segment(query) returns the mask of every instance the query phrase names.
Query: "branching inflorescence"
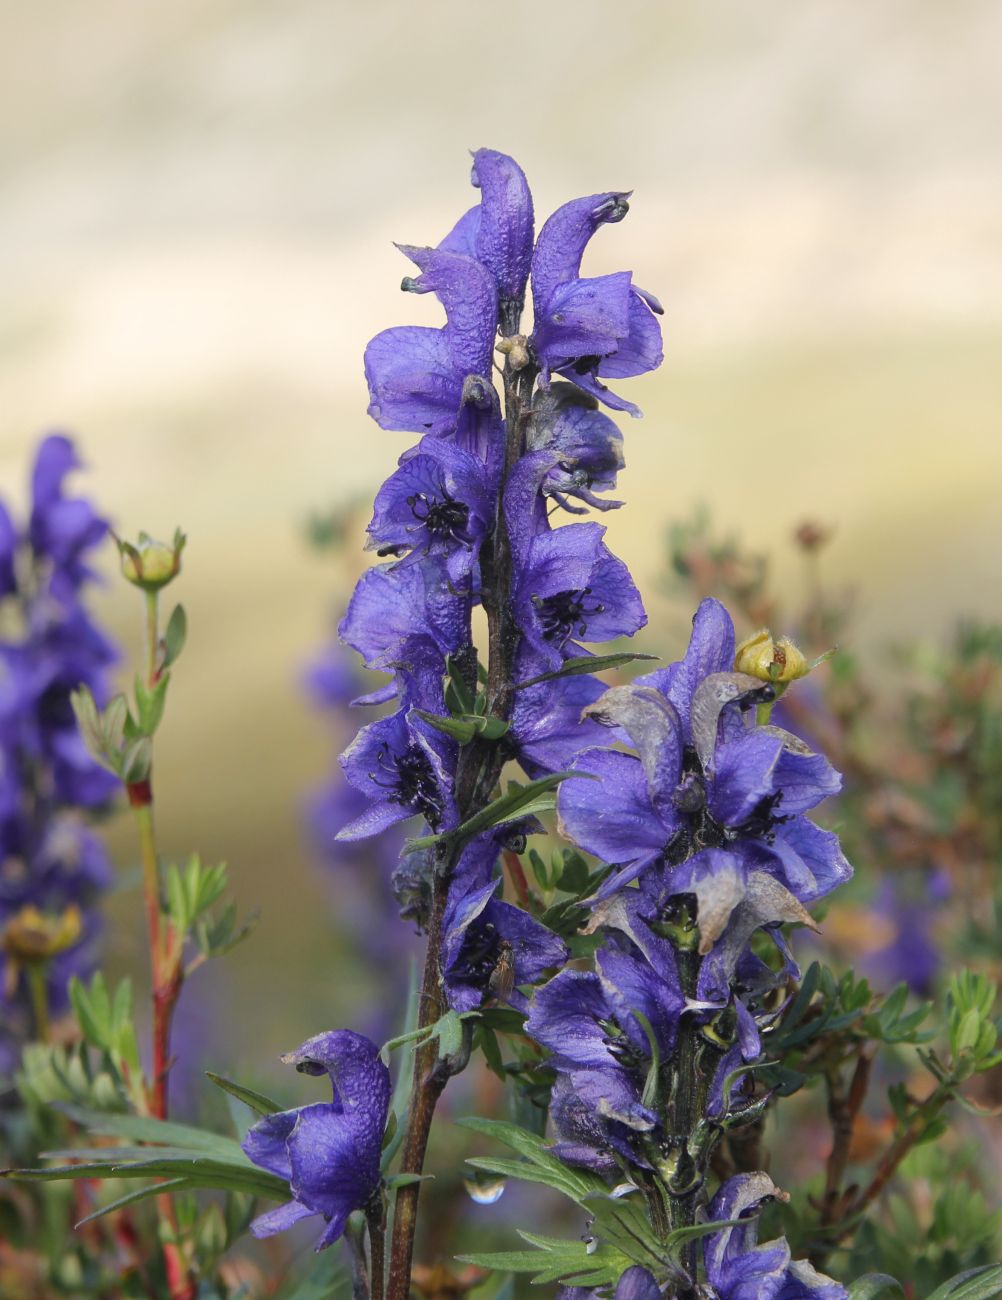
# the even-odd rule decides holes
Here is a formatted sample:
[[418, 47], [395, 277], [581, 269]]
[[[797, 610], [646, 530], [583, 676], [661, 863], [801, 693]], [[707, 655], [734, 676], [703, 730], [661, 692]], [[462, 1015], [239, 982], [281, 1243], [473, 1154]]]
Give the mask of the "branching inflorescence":
[[[532, 199], [522, 170], [506, 155], [480, 149], [471, 175], [482, 196], [437, 247], [400, 247], [416, 268], [401, 288], [438, 297], [447, 318], [444, 327], [399, 326], [380, 333], [365, 350], [371, 415], [382, 428], [422, 435], [377, 494], [367, 542], [382, 560], [359, 580], [340, 631], [368, 667], [393, 675], [386, 687], [358, 703], [394, 702], [394, 712], [362, 728], [340, 761], [365, 805], [337, 838], [354, 842], [418, 816], [428, 832], [408, 843], [395, 876], [399, 899], [427, 935], [411, 1092], [396, 1191], [387, 1296], [404, 1300], [409, 1291], [419, 1187], [434, 1109], [448, 1078], [466, 1066], [473, 1046], [552, 1105], [556, 1159], [626, 1205], [630, 1192], [647, 1207], [640, 1255], [617, 1244], [574, 1270], [578, 1281], [686, 1294], [749, 1295], [758, 1278], [771, 1295], [843, 1295], [841, 1288], [791, 1260], [784, 1242], [757, 1247], [747, 1217], [776, 1192], [764, 1174], [740, 1175], [717, 1191], [708, 1214], [742, 1223], [709, 1235], [701, 1274], [694, 1244], [707, 1231], [708, 1167], [720, 1134], [761, 1114], [750, 1073], [795, 967], [780, 927], [812, 921], [806, 908], [850, 874], [834, 836], [815, 827], [804, 813], [840, 786], [831, 765], [767, 717], [792, 672], [782, 646], [756, 644], [750, 673], [735, 670], [734, 630], [722, 605], [704, 602], [685, 659], [632, 685], [608, 689], [592, 673], [638, 656], [596, 656], [584, 646], [633, 635], [647, 619], [627, 567], [608, 550], [600, 523], [556, 519], [619, 507], [608, 495], [623, 464], [622, 434], [602, 408], [641, 414], [605, 383], [650, 372], [661, 363], [660, 303], [624, 273], [582, 276], [581, 259], [594, 233], [628, 214], [627, 192], [598, 193], [561, 206], [534, 237]], [[245, 1145], [252, 1158], [289, 1177], [293, 1201], [256, 1222], [267, 1235], [312, 1212], [327, 1219], [321, 1246], [338, 1237], [352, 1210], [365, 1210], [370, 1230], [370, 1291], [382, 1288], [384, 1189], [378, 1163], [386, 1087], [354, 1088], [359, 1036], [327, 1034], [293, 1055], [299, 1069], [332, 1075], [336, 1102], [267, 1118]], [[519, 857], [556, 792], [561, 832], [603, 864], [594, 872], [571, 852], [567, 869], [584, 875], [574, 905], [544, 912], [528, 888]], [[532, 1063], [501, 1064], [494, 1028], [535, 1047]], [[473, 643], [473, 611], [486, 613], [486, 662]], [[499, 863], [507, 865], [516, 902], [503, 899]], [[518, 762], [529, 783], [502, 780], [509, 762]], [[592, 971], [567, 962], [598, 947]], [[522, 325], [531, 276], [533, 328]]]

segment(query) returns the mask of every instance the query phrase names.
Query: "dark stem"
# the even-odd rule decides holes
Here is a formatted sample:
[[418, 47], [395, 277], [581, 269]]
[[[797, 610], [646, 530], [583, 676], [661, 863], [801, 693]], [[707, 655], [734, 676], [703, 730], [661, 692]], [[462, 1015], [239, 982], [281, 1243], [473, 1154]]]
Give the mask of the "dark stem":
[[[481, 592], [488, 623], [487, 705], [490, 715], [508, 720], [513, 704], [512, 675], [519, 634], [511, 605], [512, 555], [503, 510], [504, 489], [511, 471], [522, 453], [536, 370], [531, 366], [515, 372], [507, 362], [504, 371], [506, 434], [505, 460], [492, 536], [481, 553]], [[400, 1168], [403, 1173], [421, 1174], [436, 1106], [448, 1080], [465, 1062], [450, 1063], [439, 1059], [437, 1041], [433, 1039], [416, 1049], [408, 1124]], [[447, 850], [435, 870], [418, 1020], [419, 1028], [434, 1024], [445, 1011], [440, 956], [443, 919], [456, 852]], [[506, 758], [500, 746], [478, 739], [461, 749], [456, 771], [456, 801], [460, 820], [465, 820], [489, 804]], [[420, 1191], [419, 1181], [398, 1188], [396, 1195], [386, 1300], [408, 1300]]]
[[[695, 1153], [690, 1146], [700, 1120], [704, 1118], [710, 1079], [704, 1068], [704, 1045], [697, 1024], [692, 1014], [681, 1018], [675, 1056], [674, 1088], [669, 1114], [677, 1155], [677, 1164], [667, 1185], [671, 1226], [672, 1230], [694, 1226], [699, 1195], [703, 1185], [710, 1151]], [[695, 997], [701, 959], [692, 948], [676, 949], [681, 986], [686, 997]], [[697, 1242], [689, 1241], [680, 1248], [680, 1263], [691, 1281], [691, 1288], [677, 1292], [680, 1297], [696, 1296], [697, 1276]]]
[[842, 1187], [849, 1159], [856, 1118], [864, 1100], [869, 1079], [870, 1057], [860, 1053], [848, 1089], [842, 1090], [837, 1072], [826, 1079], [828, 1094], [828, 1111], [833, 1133], [832, 1149], [826, 1163], [826, 1177], [820, 1222], [821, 1228], [828, 1228], [840, 1219], [843, 1196]]
[[377, 1192], [366, 1212], [370, 1252], [369, 1276], [371, 1300], [383, 1300], [384, 1280], [385, 1228], [385, 1203], [381, 1192]]

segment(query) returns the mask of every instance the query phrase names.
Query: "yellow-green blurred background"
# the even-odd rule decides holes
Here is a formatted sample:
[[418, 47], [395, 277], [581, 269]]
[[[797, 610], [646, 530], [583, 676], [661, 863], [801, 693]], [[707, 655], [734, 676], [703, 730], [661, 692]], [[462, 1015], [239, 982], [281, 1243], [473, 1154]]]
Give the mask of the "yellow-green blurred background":
[[[390, 323], [435, 322], [435, 304], [398, 294], [404, 263], [390, 241], [435, 242], [473, 201], [466, 150], [486, 144], [515, 154], [529, 174], [540, 218], [566, 198], [607, 188], [636, 188], [631, 216], [594, 240], [588, 272], [628, 268], [666, 303], [666, 364], [629, 388], [647, 418], [627, 424], [626, 510], [608, 519], [611, 539], [651, 598], [651, 648], [675, 655], [683, 622], [656, 594], [666, 524], [700, 502], [757, 548], [776, 548], [805, 517], [836, 526], [827, 573], [858, 588], [860, 644], [943, 632], [960, 612], [998, 613], [1002, 517], [1002, 77], [1002, 7], [994, 0], [754, 0], [541, 0], [400, 2], [189, 0], [160, 4], [123, 0], [4, 0], [0, 7], [0, 489], [21, 496], [34, 438], [53, 425], [74, 431], [89, 465], [84, 487], [123, 532], [190, 533], [181, 587], [192, 629], [157, 759], [164, 848], [230, 859], [241, 902], [264, 916], [215, 995], [220, 1052], [272, 1058], [303, 1035], [343, 1019], [369, 986], [337, 921], [337, 897], [312, 862], [299, 824], [302, 796], [330, 767], [331, 737], [301, 698], [301, 671], [329, 633], [354, 565], [311, 551], [303, 539], [307, 516], [371, 491], [409, 441], [368, 422], [360, 355], [369, 336]], [[111, 585], [99, 603], [117, 631], [138, 646], [136, 595]], [[134, 896], [114, 904], [125, 927], [116, 960], [139, 965], [145, 957]], [[112, 836], [122, 862], [133, 852], [127, 825]]]

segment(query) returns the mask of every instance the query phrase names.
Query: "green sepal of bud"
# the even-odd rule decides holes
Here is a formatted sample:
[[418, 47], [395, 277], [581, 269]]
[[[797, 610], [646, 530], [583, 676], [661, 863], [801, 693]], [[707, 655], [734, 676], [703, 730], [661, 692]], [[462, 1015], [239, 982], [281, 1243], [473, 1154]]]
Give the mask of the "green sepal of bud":
[[127, 580], [147, 592], [156, 592], [168, 585], [180, 573], [182, 555], [187, 539], [181, 530], [177, 529], [170, 544], [158, 541], [143, 532], [139, 534], [137, 544], [133, 544], [113, 534], [120, 556], [122, 573]]

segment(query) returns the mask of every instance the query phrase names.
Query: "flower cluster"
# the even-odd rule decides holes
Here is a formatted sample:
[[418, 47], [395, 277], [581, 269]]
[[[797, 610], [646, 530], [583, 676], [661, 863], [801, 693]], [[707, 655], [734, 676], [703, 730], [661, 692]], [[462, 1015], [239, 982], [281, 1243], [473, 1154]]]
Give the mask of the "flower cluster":
[[[704, 601], [685, 658], [630, 685], [608, 689], [588, 672], [592, 644], [632, 635], [647, 621], [637, 588], [594, 520], [554, 521], [621, 505], [609, 497], [623, 463], [622, 436], [602, 407], [640, 414], [604, 383], [654, 369], [661, 361], [660, 305], [625, 273], [583, 277], [581, 261], [591, 235], [629, 211], [625, 192], [596, 194], [561, 206], [533, 239], [533, 206], [524, 175], [510, 157], [480, 149], [472, 173], [481, 197], [437, 247], [401, 247], [416, 269], [401, 285], [406, 292], [435, 295], [445, 312], [444, 326], [396, 326], [373, 338], [364, 356], [372, 416], [383, 428], [421, 435], [376, 496], [367, 542], [381, 560], [359, 580], [339, 631], [368, 668], [391, 675], [386, 686], [355, 702], [392, 705], [392, 711], [363, 727], [340, 760], [349, 784], [364, 801], [336, 838], [348, 846], [417, 816], [425, 832], [394, 873], [398, 900], [429, 936], [415, 1073], [402, 1173], [420, 1175], [432, 1110], [445, 1080], [469, 1056], [470, 1035], [438, 1057], [436, 1018], [483, 1016], [500, 1002], [523, 1014], [534, 1062], [549, 1048], [539, 1085], [548, 1085], [557, 1156], [625, 1191], [642, 1190], [656, 1239], [708, 1212], [744, 1220], [774, 1192], [764, 1174], [730, 1180], [706, 1207], [710, 1154], [724, 1131], [762, 1115], [768, 1097], [756, 1096], [751, 1070], [796, 969], [780, 927], [812, 922], [807, 908], [850, 874], [836, 839], [805, 816], [841, 784], [827, 760], [768, 718], [771, 704], [804, 667], [793, 646], [764, 634], [740, 648], [724, 607]], [[558, 786], [557, 811], [563, 836], [601, 861], [585, 929], [599, 942], [593, 971], [568, 966], [570, 930], [552, 933], [532, 906], [518, 860], [540, 807], [515, 786], [501, 793], [502, 769], [517, 760], [536, 793]], [[335, 1239], [344, 1217], [311, 1164], [314, 1150], [342, 1151], [343, 1112], [310, 1108], [260, 1123], [246, 1148], [253, 1159], [292, 1178], [295, 1202], [261, 1227], [269, 1232], [318, 1209], [329, 1218], [321, 1246]], [[791, 1260], [784, 1242], [757, 1247], [751, 1222], [709, 1237], [703, 1267], [710, 1293], [728, 1299], [754, 1294], [838, 1296], [841, 1288]], [[667, 1284], [698, 1285], [694, 1238], [662, 1277], [629, 1269], [616, 1292], [653, 1296]], [[417, 1189], [398, 1192], [390, 1295], [406, 1295]], [[386, 1119], [383, 1091], [374, 1087], [364, 1110], [368, 1133]], [[476, 607], [486, 614], [489, 656], [482, 666], [472, 637]], [[497, 864], [508, 862], [520, 906], [504, 898]], [[531, 275], [533, 329], [521, 333], [521, 313]], [[504, 358], [499, 394], [493, 380], [495, 351]], [[348, 1208], [362, 1208], [367, 1180]]]
[[0, 502], [0, 931], [0, 1004], [7, 1033], [4, 1054], [9, 1065], [18, 1040], [31, 1030], [44, 1033], [46, 1015], [65, 1008], [68, 978], [90, 968], [99, 921], [93, 903], [109, 881], [109, 866], [102, 843], [86, 827], [79, 814], [105, 805], [116, 788], [115, 779], [88, 756], [70, 705], [70, 693], [85, 684], [103, 704], [107, 699], [109, 670], [117, 652], [89, 615], [82, 596], [91, 577], [87, 555], [105, 537], [107, 526], [86, 500], [65, 495], [64, 479], [79, 463], [72, 443], [63, 435], [50, 435], [39, 446], [32, 477], [32, 501], [28, 522], [20, 527]]
[[[625, 567], [605, 546], [602, 526], [587, 521], [552, 527], [553, 508], [576, 513], [615, 506], [605, 496], [623, 463], [621, 435], [595, 399], [621, 410], [625, 406], [600, 381], [649, 371], [662, 360], [656, 300], [634, 287], [629, 273], [587, 278], [579, 272], [584, 249], [598, 227], [626, 216], [626, 194], [605, 192], [564, 205], [546, 222], [534, 243], [532, 199], [523, 174], [513, 159], [484, 148], [475, 153], [472, 179], [482, 196], [436, 248], [401, 247], [420, 273], [403, 279], [406, 292], [435, 294], [447, 316], [442, 328], [405, 326], [388, 329], [371, 341], [364, 357], [372, 417], [384, 428], [422, 434], [377, 494], [367, 544], [387, 561], [368, 570], [359, 581], [340, 632], [370, 668], [393, 673], [393, 683], [370, 700], [395, 699], [395, 712], [363, 728], [341, 760], [349, 783], [368, 799], [364, 810], [339, 832], [341, 841], [364, 837], [418, 814], [433, 833], [450, 832], [471, 814], [475, 792], [460, 788], [458, 731], [435, 725], [448, 715], [475, 714], [478, 683], [470, 616], [482, 603], [504, 646], [481, 710], [497, 718], [499, 756], [517, 759], [532, 779], [562, 770], [579, 747], [601, 736], [597, 723], [581, 723], [581, 710], [600, 695], [602, 687], [584, 675], [533, 683], [583, 652], [579, 642], [602, 642], [635, 632], [646, 621], [640, 597]], [[493, 833], [478, 836], [455, 865], [444, 917], [446, 989], [452, 1006], [467, 1010], [487, 995], [499, 952], [516, 951], [516, 980], [562, 958], [563, 948], [527, 916], [497, 899], [494, 869], [506, 838]], [[421, 861], [403, 862], [400, 885], [410, 902], [420, 895]], [[535, 323], [529, 338], [517, 331], [531, 273]], [[504, 415], [493, 381], [495, 347], [506, 358]]]
[[[785, 924], [812, 924], [807, 908], [852, 874], [835, 837], [804, 815], [840, 787], [837, 772], [798, 738], [767, 721], [775, 687], [734, 670], [735, 630], [723, 605], [706, 599], [697, 613], [685, 658], [626, 687], [612, 688], [587, 711], [629, 738], [635, 752], [600, 746], [581, 752], [571, 766], [600, 778], [589, 785], [568, 780], [557, 797], [562, 832], [613, 868], [595, 897], [590, 929], [603, 935], [594, 972], [563, 971], [537, 992], [526, 1030], [550, 1051], [557, 1075], [551, 1111], [563, 1160], [684, 1201], [699, 1194], [719, 1134], [760, 1116], [763, 1103], [742, 1088], [742, 1069], [762, 1056], [762, 1037], [776, 1014], [777, 992], [797, 971], [779, 928]], [[717, 1233], [706, 1247], [706, 1270], [715, 1295], [842, 1295], [842, 1288], [790, 1259], [784, 1242], [755, 1247], [751, 1228]], [[712, 1218], [742, 1218], [771, 1194], [739, 1177], [722, 1187], [707, 1211]], [[778, 949], [778, 960], [770, 963], [759, 936]]]

